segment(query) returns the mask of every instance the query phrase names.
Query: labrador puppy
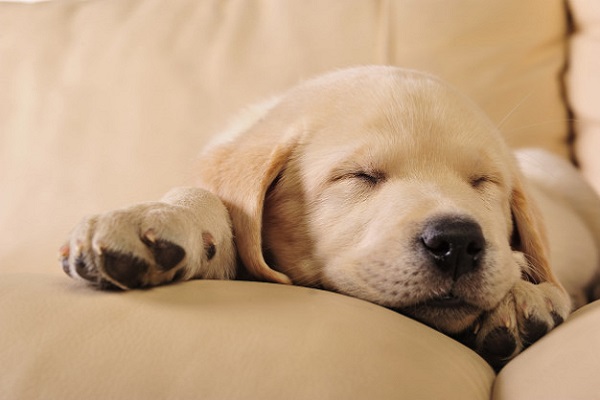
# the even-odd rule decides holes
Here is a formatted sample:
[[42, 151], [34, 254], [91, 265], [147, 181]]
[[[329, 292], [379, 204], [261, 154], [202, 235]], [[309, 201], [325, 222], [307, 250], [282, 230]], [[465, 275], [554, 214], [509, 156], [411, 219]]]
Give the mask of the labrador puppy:
[[[410, 316], [469, 345], [497, 369], [566, 318], [573, 306], [585, 303], [598, 273], [600, 238], [600, 202], [568, 163], [536, 149], [519, 153], [519, 164], [497, 129], [473, 103], [443, 82], [424, 73], [391, 67], [370, 66], [338, 71], [306, 82], [279, 97], [246, 113], [220, 142], [208, 148], [200, 159], [200, 187], [174, 189], [158, 202], [145, 203], [83, 219], [61, 250], [61, 263], [67, 275], [103, 288], [134, 289], [193, 279], [233, 279], [240, 274], [267, 281], [321, 288], [363, 299]], [[550, 230], [544, 229], [543, 213]]]

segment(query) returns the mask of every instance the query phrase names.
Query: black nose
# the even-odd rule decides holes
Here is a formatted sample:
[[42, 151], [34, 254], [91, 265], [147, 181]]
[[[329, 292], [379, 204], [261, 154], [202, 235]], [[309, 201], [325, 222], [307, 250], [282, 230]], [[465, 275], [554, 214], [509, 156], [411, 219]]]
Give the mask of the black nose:
[[461, 276], [475, 269], [479, 264], [485, 249], [485, 241], [480, 225], [470, 219], [451, 217], [435, 218], [427, 223], [420, 237], [421, 243], [427, 254], [438, 268], [446, 273], [452, 275], [455, 280]]

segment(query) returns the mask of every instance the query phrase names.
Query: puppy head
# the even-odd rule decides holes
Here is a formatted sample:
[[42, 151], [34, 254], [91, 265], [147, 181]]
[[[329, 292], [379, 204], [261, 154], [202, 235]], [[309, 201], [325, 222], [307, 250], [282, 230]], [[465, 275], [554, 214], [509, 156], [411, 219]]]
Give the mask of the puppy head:
[[[548, 268], [538, 219], [531, 206], [509, 150], [489, 120], [467, 99], [429, 75], [390, 67], [365, 67], [335, 73], [310, 81], [288, 93], [234, 141], [211, 150], [206, 156], [203, 183], [220, 196], [231, 211], [239, 257], [251, 273], [263, 279], [322, 287], [391, 307], [451, 334], [467, 328], [482, 312], [494, 308], [524, 273], [533, 281], [553, 280]], [[523, 251], [533, 267], [526, 270], [518, 255]], [[515, 237], [519, 248], [510, 247]]]

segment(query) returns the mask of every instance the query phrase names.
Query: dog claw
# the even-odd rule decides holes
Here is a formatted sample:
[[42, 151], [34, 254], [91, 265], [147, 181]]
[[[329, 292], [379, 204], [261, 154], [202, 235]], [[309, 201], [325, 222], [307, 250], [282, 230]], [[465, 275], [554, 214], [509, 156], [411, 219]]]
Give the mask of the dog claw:
[[155, 244], [157, 240], [157, 238], [156, 234], [153, 229], [150, 229], [147, 231], [142, 236], [144, 242], [144, 240], [152, 244]]
[[59, 260], [64, 260], [64, 259], [69, 257], [70, 253], [70, 248], [69, 244], [64, 244], [66, 245], [61, 246], [59, 250]]
[[92, 247], [97, 256], [102, 256], [106, 248], [103, 243], [97, 242], [99, 243], [93, 243]]

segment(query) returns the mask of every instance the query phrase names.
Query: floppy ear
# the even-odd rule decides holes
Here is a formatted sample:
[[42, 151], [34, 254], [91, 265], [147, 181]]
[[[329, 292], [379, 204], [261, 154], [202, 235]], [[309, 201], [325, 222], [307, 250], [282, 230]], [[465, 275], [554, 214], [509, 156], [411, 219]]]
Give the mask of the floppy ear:
[[529, 270], [523, 271], [524, 278], [534, 283], [550, 282], [560, 287], [562, 287], [558, 280], [553, 273], [549, 263], [548, 254], [548, 243], [545, 228], [541, 214], [525, 189], [522, 176], [519, 172], [515, 172], [515, 180], [511, 197], [511, 209], [515, 226], [513, 227], [514, 235], [518, 238], [514, 246], [516, 250], [523, 252], [529, 265]]
[[262, 251], [262, 225], [263, 209], [266, 193], [269, 187], [283, 169], [294, 149], [298, 140], [296, 132], [282, 117], [270, 115], [264, 118], [239, 135], [232, 141], [215, 147], [206, 152], [201, 159], [200, 171], [201, 185], [216, 195], [223, 201], [231, 216], [235, 243], [240, 259], [250, 274], [255, 277], [275, 282], [290, 284], [291, 280], [285, 275], [270, 268], [265, 262]]

